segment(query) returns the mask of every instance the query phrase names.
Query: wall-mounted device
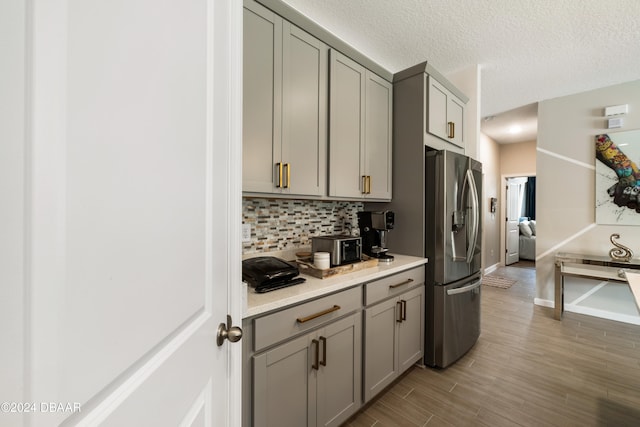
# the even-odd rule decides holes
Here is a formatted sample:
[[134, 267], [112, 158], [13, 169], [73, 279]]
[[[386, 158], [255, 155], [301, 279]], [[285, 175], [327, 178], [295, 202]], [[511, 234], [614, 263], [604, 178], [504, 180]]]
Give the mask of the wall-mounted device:
[[608, 118], [607, 123], [607, 128], [610, 129], [618, 128], [622, 128], [624, 124], [624, 121], [622, 117], [616, 117], [619, 116], [626, 115], [628, 112], [628, 103], [623, 105], [610, 106], [604, 108], [604, 116]]
[[490, 200], [490, 211], [491, 213], [495, 213], [497, 208], [497, 198], [493, 197], [491, 197]]
[[623, 118], [609, 118], [607, 124], [607, 128], [610, 129], [617, 128], [621, 128], [623, 125]]
[[623, 104], [625, 105], [621, 105], [605, 107], [604, 111], [604, 115], [605, 117], [621, 115], [629, 113], [628, 112], [628, 104]]

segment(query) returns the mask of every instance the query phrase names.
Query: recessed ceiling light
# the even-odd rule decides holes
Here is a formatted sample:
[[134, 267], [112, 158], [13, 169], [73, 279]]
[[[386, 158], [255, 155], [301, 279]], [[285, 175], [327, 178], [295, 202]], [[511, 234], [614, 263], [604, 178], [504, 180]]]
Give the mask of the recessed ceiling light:
[[521, 132], [522, 132], [522, 127], [518, 125], [514, 125], [509, 128], [509, 133], [512, 134], [517, 134]]

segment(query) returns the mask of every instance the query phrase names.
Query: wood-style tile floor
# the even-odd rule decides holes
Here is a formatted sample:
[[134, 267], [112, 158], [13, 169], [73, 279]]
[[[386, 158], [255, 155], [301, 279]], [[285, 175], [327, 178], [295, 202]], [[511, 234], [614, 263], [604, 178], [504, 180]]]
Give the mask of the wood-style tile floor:
[[640, 327], [567, 312], [562, 322], [552, 319], [552, 309], [533, 305], [535, 286], [535, 269], [506, 267], [491, 274], [518, 279], [517, 283], [508, 290], [483, 286], [481, 335], [476, 345], [459, 361], [446, 369], [412, 368], [401, 378], [344, 425], [354, 427], [419, 426], [640, 426]]

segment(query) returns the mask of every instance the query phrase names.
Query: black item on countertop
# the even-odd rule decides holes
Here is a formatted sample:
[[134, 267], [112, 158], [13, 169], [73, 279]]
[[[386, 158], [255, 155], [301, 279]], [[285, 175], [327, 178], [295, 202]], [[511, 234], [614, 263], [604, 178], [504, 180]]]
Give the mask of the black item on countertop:
[[275, 257], [264, 256], [247, 259], [242, 262], [242, 278], [258, 293], [263, 293], [302, 283], [307, 279], [298, 277], [299, 273], [299, 269], [296, 265]]

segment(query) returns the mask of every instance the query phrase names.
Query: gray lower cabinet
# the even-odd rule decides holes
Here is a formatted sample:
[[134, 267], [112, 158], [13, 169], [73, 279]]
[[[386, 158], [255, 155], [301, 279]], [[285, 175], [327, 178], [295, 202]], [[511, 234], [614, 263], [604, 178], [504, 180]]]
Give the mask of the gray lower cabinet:
[[367, 402], [423, 357], [424, 336], [424, 266], [420, 266], [316, 299], [243, 320], [243, 425], [247, 427], [290, 427], [339, 426], [353, 415]]
[[402, 373], [423, 357], [424, 328], [424, 269], [420, 268], [407, 271], [366, 285], [366, 308], [364, 314], [365, 339], [364, 344], [364, 401], [367, 402], [395, 380]]
[[329, 196], [357, 199], [366, 199], [387, 200], [391, 199], [392, 109], [393, 101], [392, 84], [335, 50], [331, 50], [330, 54], [329, 155]]
[[278, 346], [273, 349], [257, 355], [253, 357], [254, 373], [254, 426], [292, 427], [309, 426], [339, 426], [359, 408], [361, 399], [360, 393], [361, 323], [361, 314], [358, 312], [344, 319], [335, 322], [319, 330]]
[[319, 40], [252, 0], [244, 0], [243, 101], [243, 192], [248, 193], [261, 193], [321, 196], [326, 194], [327, 139], [328, 47]]
[[246, 377], [244, 398], [250, 413], [243, 415], [243, 426], [268, 427], [339, 426], [360, 408], [362, 401], [362, 286], [343, 291], [243, 322], [244, 333], [245, 366], [244, 371]]

